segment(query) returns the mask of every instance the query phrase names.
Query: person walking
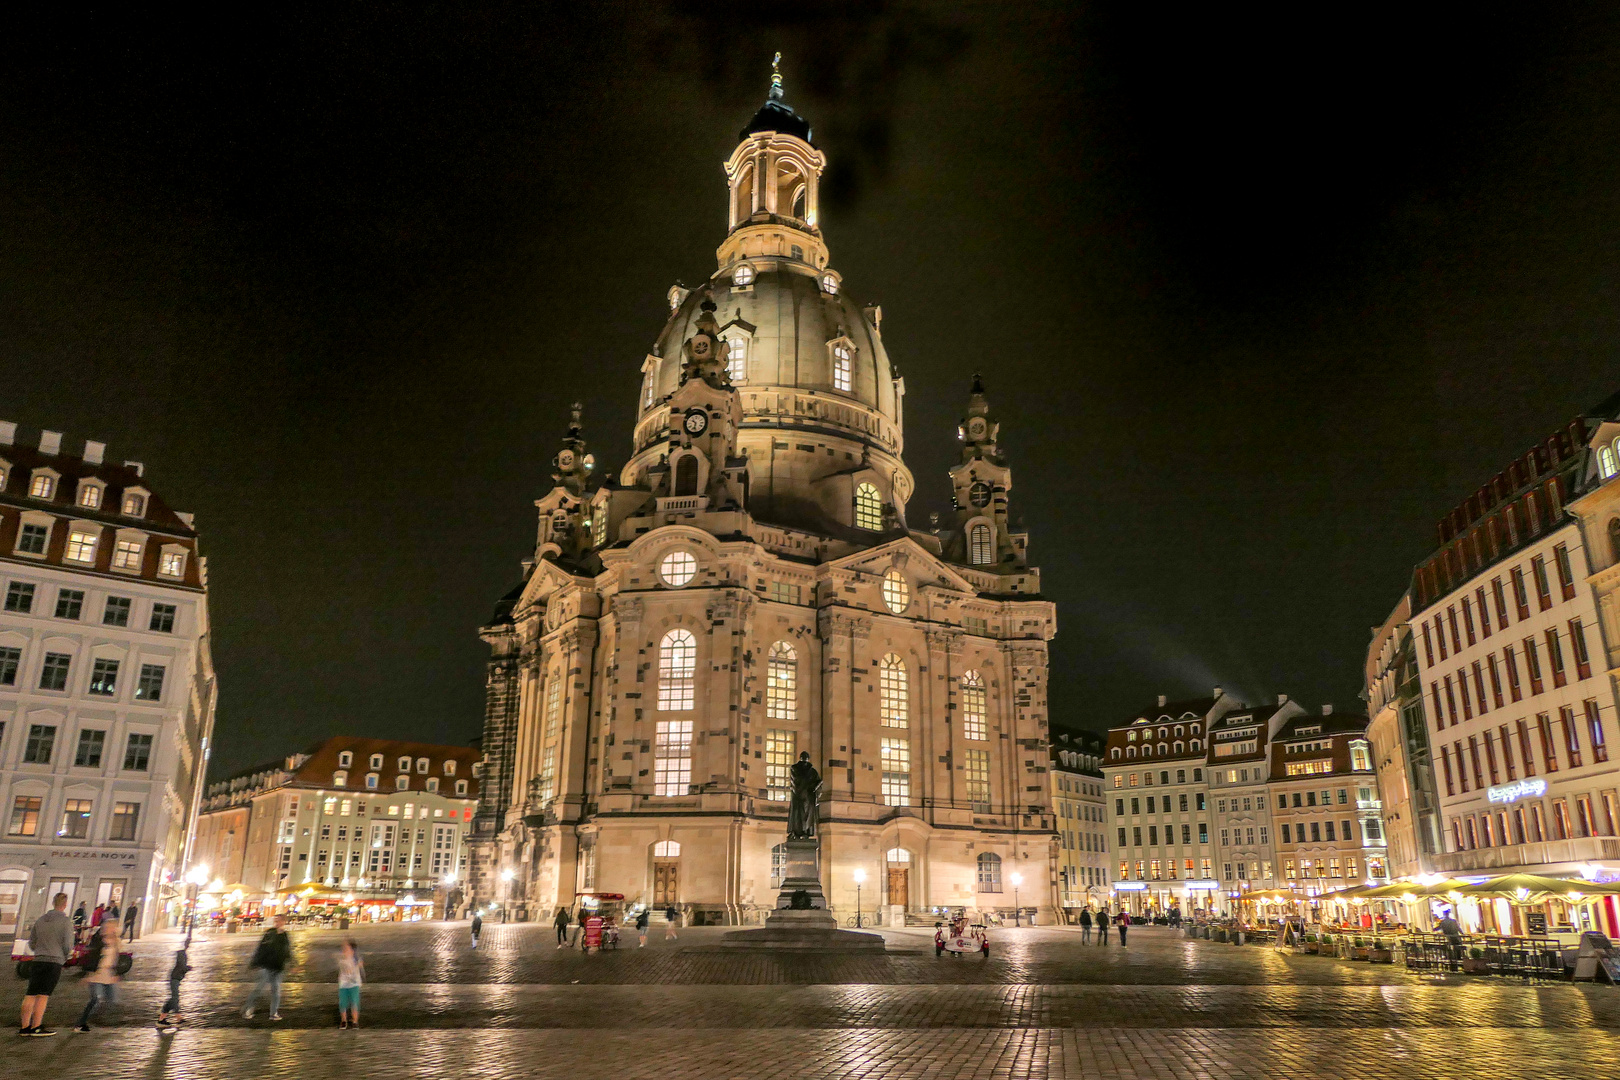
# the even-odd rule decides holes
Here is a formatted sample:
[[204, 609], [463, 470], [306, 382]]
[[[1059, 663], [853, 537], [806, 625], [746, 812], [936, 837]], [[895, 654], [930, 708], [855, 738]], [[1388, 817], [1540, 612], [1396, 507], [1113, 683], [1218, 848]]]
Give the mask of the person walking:
[[478, 946], [483, 923], [482, 914], [475, 911], [470, 925], [471, 935], [471, 945], [475, 950]]
[[650, 911], [644, 907], [637, 916], [635, 924], [639, 940], [638, 948], [644, 948], [646, 944], [650, 921]]
[[282, 980], [291, 956], [290, 938], [285, 931], [285, 916], [278, 914], [273, 917], [273, 926], [265, 931], [250, 962], [250, 967], [258, 970], [258, 978], [243, 1006], [242, 1015], [249, 1020], [254, 1016], [254, 1004], [261, 989], [268, 990], [271, 1010], [270, 1021], [282, 1020], [279, 1010]]
[[1078, 919], [1082, 932], [1082, 944], [1090, 944], [1091, 931], [1093, 923], [1089, 907], [1082, 909]]
[[106, 918], [97, 934], [92, 938], [91, 945], [80, 964], [81, 969], [90, 973], [84, 978], [90, 993], [75, 1030], [82, 1033], [91, 1032], [90, 1018], [103, 1000], [110, 1005], [116, 998], [115, 988], [120, 979], [117, 970], [120, 954], [120, 923], [116, 918]]
[[343, 945], [338, 961], [338, 996], [340, 1016], [340, 1029], [359, 1028], [360, 989], [364, 979], [364, 966], [359, 953], [357, 942], [350, 937]]
[[58, 984], [64, 963], [71, 956], [75, 941], [73, 922], [66, 914], [68, 894], [60, 891], [53, 898], [53, 908], [36, 919], [28, 939], [33, 958], [29, 962], [29, 980], [21, 1005], [19, 1036], [53, 1036], [57, 1032], [44, 1026], [43, 1022], [49, 998]]
[[581, 947], [588, 912], [582, 901], [577, 911], [575, 918], [573, 945]]
[[1444, 916], [1436, 925], [1436, 929], [1445, 936], [1448, 943], [1448, 950], [1453, 966], [1463, 958], [1463, 932], [1461, 927], [1454, 917], [1453, 911], [1448, 910]]
[[1122, 947], [1127, 945], [1127, 936], [1128, 930], [1131, 925], [1131, 919], [1127, 911], [1121, 909], [1115, 917], [1114, 922], [1118, 930], [1119, 938], [1119, 942]]
[[176, 1029], [178, 1023], [183, 1022], [180, 1003], [180, 985], [190, 969], [187, 948], [183, 945], [176, 953], [175, 959], [168, 976], [169, 994], [161, 1009], [157, 1022], [157, 1030], [164, 1034], [172, 1034]]
[[1106, 908], [1097, 911], [1094, 922], [1097, 932], [1097, 944], [1102, 945], [1107, 945], [1109, 941], [1109, 916]]
[[569, 933], [570, 915], [565, 905], [559, 905], [554, 918], [554, 923], [557, 943], [556, 948], [561, 949], [569, 943]]
[[72, 921], [75, 932], [80, 933], [86, 930], [89, 918], [86, 903], [81, 901], [75, 910], [72, 916]]
[[93, 911], [91, 917], [89, 925], [92, 930], [98, 928], [104, 917], [106, 909], [104, 905], [98, 904]]
[[681, 913], [672, 902], [666, 909], [665, 913], [666, 921], [666, 931], [665, 940], [678, 939], [677, 929], [680, 923]]
[[127, 941], [133, 941], [137, 938], [138, 918], [138, 904], [132, 903], [124, 910], [123, 919], [123, 938]]

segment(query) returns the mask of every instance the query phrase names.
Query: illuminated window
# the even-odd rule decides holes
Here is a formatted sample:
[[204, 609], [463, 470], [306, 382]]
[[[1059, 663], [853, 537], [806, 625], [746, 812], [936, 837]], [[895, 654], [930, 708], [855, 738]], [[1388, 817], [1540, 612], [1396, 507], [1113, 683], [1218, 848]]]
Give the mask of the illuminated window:
[[727, 373], [731, 382], [740, 383], [745, 381], [747, 370], [746, 366], [748, 342], [746, 338], [740, 336], [729, 339], [727, 353]]
[[125, 493], [122, 504], [122, 513], [126, 516], [140, 517], [144, 516], [145, 504], [145, 497], [138, 493]]
[[909, 804], [910, 782], [910, 761], [908, 740], [884, 737], [881, 741], [882, 792], [885, 804], [891, 806], [904, 806]]
[[838, 293], [839, 285], [838, 279], [832, 274], [825, 274], [821, 280], [821, 285], [824, 291], [829, 295], [835, 295]]
[[182, 552], [164, 552], [160, 560], [159, 571], [161, 575], [172, 577], [180, 577], [184, 575], [186, 562], [186, 555]]
[[978, 892], [1001, 893], [1002, 882], [1001, 875], [1002, 861], [999, 855], [992, 853], [981, 853], [977, 858], [977, 888]]
[[791, 789], [790, 770], [796, 756], [796, 734], [793, 730], [773, 729], [766, 733], [765, 754], [766, 779], [768, 798], [773, 801], [789, 801]]
[[545, 739], [553, 738], [559, 733], [561, 712], [563, 681], [561, 672], [552, 672], [547, 689], [545, 709]]
[[644, 377], [643, 409], [650, 408], [654, 402], [654, 371], [650, 368]]
[[854, 502], [855, 524], [857, 528], [872, 531], [879, 531], [883, 528], [882, 513], [882, 502], [877, 488], [869, 483], [862, 483], [856, 489]]
[[696, 559], [689, 551], [675, 551], [665, 556], [660, 563], [659, 572], [665, 583], [672, 587], [682, 587], [694, 580], [696, 569]]
[[74, 528], [70, 533], [65, 554], [65, 559], [85, 563], [95, 563], [99, 532], [92, 532]]
[[115, 569], [130, 570], [140, 570], [144, 545], [140, 540], [117, 540], [115, 547], [112, 564]]
[[973, 526], [970, 532], [970, 561], [975, 565], [990, 565], [994, 559], [994, 546], [992, 529], [986, 524], [981, 522]]
[[753, 268], [747, 264], [740, 264], [733, 273], [733, 284], [738, 287], [748, 287], [755, 281], [756, 274]]
[[903, 613], [909, 605], [909, 586], [903, 574], [897, 569], [892, 568], [885, 573], [882, 585], [882, 593], [884, 601], [891, 611], [897, 614]]
[[770, 649], [767, 666], [767, 718], [773, 720], [796, 721], [796, 653], [790, 644], [784, 641], [777, 641]]
[[905, 663], [897, 654], [889, 653], [880, 660], [880, 723], [884, 726], [905, 727], [908, 723], [908, 677]]
[[654, 792], [660, 796], [678, 796], [687, 794], [691, 780], [691, 755], [693, 724], [692, 720], [659, 720], [656, 725]]
[[99, 486], [87, 483], [82, 486], [79, 492], [78, 504], [82, 507], [93, 509], [98, 509], [101, 504], [102, 492]]
[[658, 708], [662, 711], [686, 711], [694, 708], [695, 638], [689, 631], [677, 628], [668, 632], [661, 641], [659, 667]]
[[29, 490], [30, 496], [40, 499], [51, 499], [55, 489], [55, 479], [47, 474], [36, 474], [32, 479]]
[[975, 671], [964, 672], [961, 681], [962, 734], [964, 738], [970, 740], [984, 740], [988, 738], [987, 725], [986, 693], [982, 677]]
[[608, 513], [606, 504], [597, 504], [591, 523], [594, 545], [599, 548], [605, 546], [607, 541]]
[[965, 757], [965, 772], [967, 796], [974, 812], [984, 814], [991, 813], [990, 798], [990, 768], [988, 751], [980, 749], [967, 749]]
[[556, 764], [557, 748], [554, 744], [545, 748], [538, 780], [536, 794], [537, 801], [543, 805], [551, 801], [555, 794]]
[[849, 345], [842, 343], [833, 346], [833, 385], [836, 390], [847, 392], [852, 391], [852, 364], [853, 352]]

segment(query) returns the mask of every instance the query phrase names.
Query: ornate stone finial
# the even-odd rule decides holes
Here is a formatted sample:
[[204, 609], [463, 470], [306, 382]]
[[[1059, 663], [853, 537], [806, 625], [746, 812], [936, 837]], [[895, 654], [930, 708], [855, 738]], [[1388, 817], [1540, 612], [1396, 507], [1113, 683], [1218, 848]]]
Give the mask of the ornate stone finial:
[[569, 436], [577, 438], [582, 430], [582, 403], [577, 401], [571, 405], [571, 414], [569, 432]]
[[773, 57], [772, 67], [771, 86], [768, 97], [772, 100], [781, 100], [783, 96], [783, 82], [779, 67], [782, 55], [778, 50]]

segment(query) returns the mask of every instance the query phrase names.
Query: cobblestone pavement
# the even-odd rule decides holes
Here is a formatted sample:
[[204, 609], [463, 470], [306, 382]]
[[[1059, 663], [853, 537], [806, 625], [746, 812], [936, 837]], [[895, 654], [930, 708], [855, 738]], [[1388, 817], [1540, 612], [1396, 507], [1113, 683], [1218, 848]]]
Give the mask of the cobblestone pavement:
[[[362, 1031], [335, 1029], [335, 931], [294, 931], [295, 965], [287, 976], [280, 1023], [240, 1017], [256, 935], [199, 936], [183, 993], [189, 1024], [175, 1037], [159, 1037], [151, 1027], [177, 937], [165, 933], [136, 943], [137, 965], [91, 1035], [68, 1032], [87, 992], [77, 978], [64, 979], [47, 1019], [63, 1033], [49, 1040], [14, 1040], [7, 1055], [20, 1077], [409, 1077], [562, 1077], [664, 1080], [762, 1078], [1043, 1078], [1446, 1078], [1508, 1073], [1519, 1080], [1620, 1074], [1620, 989], [1460, 976], [1420, 979], [1398, 968], [1193, 941], [1165, 930], [1133, 929], [1130, 948], [1082, 946], [1075, 931], [1053, 927], [995, 933], [992, 958], [935, 956], [924, 932], [887, 932], [889, 955], [851, 958], [732, 955], [716, 948], [720, 930], [694, 927], [670, 943], [655, 926], [648, 946], [590, 955], [555, 948], [550, 927], [490, 925], [475, 952], [462, 924], [357, 928], [367, 970]], [[23, 984], [6, 979], [0, 1005], [14, 1016]]]

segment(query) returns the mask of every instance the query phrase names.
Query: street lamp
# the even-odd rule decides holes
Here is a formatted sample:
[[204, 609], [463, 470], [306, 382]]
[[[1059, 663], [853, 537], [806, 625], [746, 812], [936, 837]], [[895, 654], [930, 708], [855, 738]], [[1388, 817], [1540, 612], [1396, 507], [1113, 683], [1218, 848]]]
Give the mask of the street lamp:
[[861, 868], [856, 868], [853, 872], [853, 877], [857, 887], [857, 928], [862, 928], [861, 903], [861, 891], [862, 885], [865, 879], [865, 871]]
[[187, 929], [185, 945], [188, 949], [191, 942], [198, 891], [208, 880], [209, 867], [205, 864], [199, 863], [192, 867], [186, 877], [188, 888], [188, 902]]
[[1021, 926], [1021, 909], [1019, 905], [1018, 894], [1019, 887], [1023, 880], [1021, 874], [1015, 872], [1011, 874], [1011, 880], [1014, 886], [1015, 900], [1015, 926]]

